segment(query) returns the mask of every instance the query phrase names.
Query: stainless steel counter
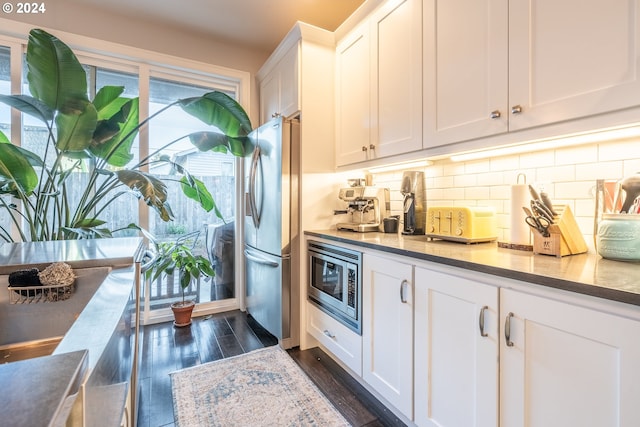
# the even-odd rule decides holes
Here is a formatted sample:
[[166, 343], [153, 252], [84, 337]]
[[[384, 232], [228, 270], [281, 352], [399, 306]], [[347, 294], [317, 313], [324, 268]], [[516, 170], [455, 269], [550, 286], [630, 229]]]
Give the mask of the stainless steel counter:
[[[141, 238], [116, 238], [108, 239], [7, 244], [0, 246], [0, 274], [6, 274], [19, 268], [34, 267], [41, 268], [53, 262], [65, 261], [75, 268], [111, 267], [110, 272], [75, 321], [51, 356], [0, 365], [4, 376], [0, 377], [0, 384], [5, 385], [5, 377], [23, 386], [11, 392], [13, 401], [7, 413], [22, 414], [18, 422], [5, 425], [48, 425], [51, 421], [50, 414], [55, 413], [55, 406], [62, 397], [61, 393], [72, 385], [67, 375], [57, 376], [58, 369], [69, 369], [74, 363], [85, 368], [80, 382], [85, 384], [85, 417], [88, 425], [120, 425], [132, 370], [133, 336], [131, 323], [135, 304], [133, 300], [135, 279], [134, 257], [142, 242]], [[38, 394], [43, 393], [48, 399], [37, 400], [38, 411], [32, 411], [36, 389]], [[44, 379], [43, 372], [51, 372], [51, 376]], [[82, 360], [77, 360], [77, 353], [82, 353]], [[106, 389], [110, 398], [105, 400]]]
[[405, 236], [398, 234], [372, 233], [356, 233], [347, 231], [325, 230], [305, 231], [307, 237], [315, 237], [414, 258], [523, 281], [535, 284], [640, 306], [640, 264], [604, 259], [594, 253], [589, 253], [567, 256], [561, 258], [524, 251], [499, 248], [496, 243], [463, 244], [438, 240], [430, 241], [424, 236]]
[[6, 364], [0, 364], [0, 384], [4, 390], [3, 401], [4, 409], [0, 425], [7, 426], [60, 426], [64, 425], [70, 410], [86, 372], [87, 351], [78, 351], [62, 355], [43, 357]]

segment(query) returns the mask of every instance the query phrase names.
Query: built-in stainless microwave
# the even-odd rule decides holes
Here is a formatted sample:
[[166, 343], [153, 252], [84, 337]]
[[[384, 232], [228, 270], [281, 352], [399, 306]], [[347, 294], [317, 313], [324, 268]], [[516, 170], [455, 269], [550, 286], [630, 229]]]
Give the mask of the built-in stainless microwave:
[[361, 322], [362, 304], [361, 288], [362, 254], [359, 252], [315, 241], [308, 241], [309, 277], [307, 291], [308, 299], [322, 310], [338, 320], [360, 335], [362, 328]]

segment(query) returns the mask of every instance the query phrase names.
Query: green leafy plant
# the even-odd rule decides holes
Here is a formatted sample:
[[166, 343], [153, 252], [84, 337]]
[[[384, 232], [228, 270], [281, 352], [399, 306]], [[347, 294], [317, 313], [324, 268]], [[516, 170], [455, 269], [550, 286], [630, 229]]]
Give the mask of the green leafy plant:
[[155, 280], [163, 274], [172, 275], [177, 271], [179, 275], [179, 281], [182, 293], [182, 304], [185, 305], [185, 290], [193, 280], [202, 276], [207, 277], [215, 277], [215, 272], [212, 265], [208, 259], [200, 255], [194, 254], [193, 249], [186, 243], [179, 240], [156, 243], [157, 256], [150, 264], [145, 273], [147, 279]]
[[[43, 122], [47, 130], [47, 148], [43, 157], [14, 144], [0, 131], [0, 194], [12, 197], [0, 197], [0, 210], [8, 213], [19, 231], [21, 241], [34, 241], [85, 238], [112, 237], [115, 232], [139, 227], [134, 223], [111, 231], [99, 217], [118, 197], [133, 194], [155, 210], [163, 221], [170, 221], [173, 216], [167, 196], [167, 186], [163, 180], [145, 171], [145, 167], [157, 163], [169, 163], [177, 173], [184, 195], [198, 202], [203, 209], [222, 216], [205, 184], [191, 175], [185, 168], [158, 154], [163, 149], [185, 138], [201, 151], [227, 152], [241, 157], [252, 125], [246, 113], [237, 102], [222, 92], [214, 91], [198, 97], [179, 99], [142, 121], [138, 119], [139, 99], [122, 97], [124, 87], [108, 86], [102, 87], [92, 100], [88, 99], [86, 73], [72, 50], [56, 37], [40, 29], [33, 29], [29, 35], [26, 57], [27, 78], [31, 95], [0, 95], [0, 101]], [[207, 125], [218, 129], [199, 131], [176, 139], [133, 165], [129, 165], [133, 158], [132, 146], [140, 128], [172, 106], [178, 106]], [[71, 173], [82, 166], [88, 175], [88, 183], [78, 200], [72, 200], [69, 189]], [[0, 240], [13, 241], [8, 229], [0, 227]]]

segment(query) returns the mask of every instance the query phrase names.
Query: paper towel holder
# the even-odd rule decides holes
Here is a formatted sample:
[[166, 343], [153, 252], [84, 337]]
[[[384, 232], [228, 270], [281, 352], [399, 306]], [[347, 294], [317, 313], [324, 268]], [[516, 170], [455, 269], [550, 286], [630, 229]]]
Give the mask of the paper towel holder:
[[[533, 247], [530, 243], [507, 241], [509, 242], [498, 241], [498, 247], [516, 250], [527, 251], [533, 251]], [[516, 186], [521, 186], [525, 187], [527, 183], [527, 178], [525, 173], [522, 172], [517, 174], [516, 179]], [[530, 239], [530, 234], [528, 226], [526, 228], [526, 232]], [[513, 206], [511, 214], [514, 215], [514, 208]], [[514, 225], [513, 220], [512, 222], [512, 228]], [[524, 228], [524, 223], [522, 225]], [[513, 235], [513, 231], [511, 234]]]

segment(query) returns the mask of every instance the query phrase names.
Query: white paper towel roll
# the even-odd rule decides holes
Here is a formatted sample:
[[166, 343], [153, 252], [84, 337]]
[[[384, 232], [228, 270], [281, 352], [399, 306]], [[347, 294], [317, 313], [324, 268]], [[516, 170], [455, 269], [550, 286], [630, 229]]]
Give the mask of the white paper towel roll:
[[531, 236], [530, 227], [526, 224], [525, 219], [526, 215], [522, 208], [530, 205], [531, 196], [529, 192], [528, 185], [524, 184], [511, 185], [511, 212], [510, 235], [511, 236], [510, 243], [514, 244], [529, 245]]

